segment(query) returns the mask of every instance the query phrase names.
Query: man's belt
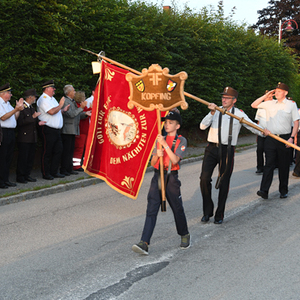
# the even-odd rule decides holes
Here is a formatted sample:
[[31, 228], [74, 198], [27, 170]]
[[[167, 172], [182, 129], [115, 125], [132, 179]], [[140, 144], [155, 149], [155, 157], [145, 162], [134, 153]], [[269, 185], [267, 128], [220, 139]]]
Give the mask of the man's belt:
[[0, 127], [3, 129], [1, 130], [13, 131], [16, 129], [14, 128]]
[[288, 134], [273, 134], [275, 135], [282, 138], [290, 137], [291, 133], [286, 133]]
[[[218, 148], [220, 144], [218, 143], [209, 142], [209, 144]], [[228, 147], [228, 145], [221, 144], [221, 146]], [[236, 147], [234, 146], [230, 145], [232, 146], [230, 147]]]

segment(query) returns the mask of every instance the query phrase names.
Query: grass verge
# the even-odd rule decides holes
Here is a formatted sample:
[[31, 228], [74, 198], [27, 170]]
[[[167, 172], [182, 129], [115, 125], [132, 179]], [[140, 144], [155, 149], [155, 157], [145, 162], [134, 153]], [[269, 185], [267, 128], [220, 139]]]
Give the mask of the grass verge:
[[47, 184], [30, 188], [26, 188], [15, 191], [14, 191], [1, 195], [0, 198], [3, 198], [12, 196], [27, 192], [33, 191], [37, 191], [48, 188], [56, 186], [63, 184], [68, 184], [66, 183], [74, 182], [85, 179], [92, 178], [92, 176], [88, 176], [90, 177], [80, 177], [74, 180], [61, 180], [58, 182], [51, 184]]

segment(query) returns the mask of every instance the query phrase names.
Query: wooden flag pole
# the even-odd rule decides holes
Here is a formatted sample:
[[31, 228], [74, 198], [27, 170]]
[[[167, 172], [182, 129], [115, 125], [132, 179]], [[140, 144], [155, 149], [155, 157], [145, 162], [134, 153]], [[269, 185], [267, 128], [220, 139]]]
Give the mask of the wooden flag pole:
[[[129, 71], [138, 75], [141, 75], [142, 73], [138, 71], [119, 63], [106, 57], [92, 52], [88, 50], [80, 48], [82, 49], [82, 50], [97, 56], [97, 57], [105, 60], [122, 68], [129, 70]], [[243, 123], [263, 133], [263, 129], [258, 126], [251, 123], [247, 121], [242, 118], [240, 118], [233, 114], [217, 106], [216, 109], [217, 110], [230, 116], [236, 119], [241, 123]], [[274, 134], [270, 133], [269, 136], [299, 151], [300, 151], [300, 147], [289, 142], [285, 140]], [[207, 107], [210, 103], [206, 101], [193, 95], [186, 92], [184, 92], [184, 95], [201, 103], [206, 105]]]
[[[163, 161], [163, 157], [159, 157], [160, 169], [161, 189], [161, 194], [162, 198], [161, 207], [161, 211], [164, 212], [166, 211], [166, 197], [165, 192], [164, 175], [164, 170]], [[157, 115], [158, 129], [158, 133], [161, 134], [161, 113], [159, 109], [157, 109]], [[161, 151], [162, 147], [161, 144], [159, 144], [159, 148]]]
[[[241, 123], [245, 124], [263, 133], [264, 129], [245, 120], [243, 119], [245, 118], [241, 118], [217, 106], [216, 109], [217, 110], [224, 114], [227, 114], [232, 117], [236, 119]], [[294, 144], [290, 143], [286, 140], [274, 134], [270, 133], [269, 136], [299, 151], [300, 151], [300, 147]], [[208, 106], [209, 104], [210, 103], [206, 101], [188, 93], [184, 92], [185, 96], [186, 96], [195, 100]]]

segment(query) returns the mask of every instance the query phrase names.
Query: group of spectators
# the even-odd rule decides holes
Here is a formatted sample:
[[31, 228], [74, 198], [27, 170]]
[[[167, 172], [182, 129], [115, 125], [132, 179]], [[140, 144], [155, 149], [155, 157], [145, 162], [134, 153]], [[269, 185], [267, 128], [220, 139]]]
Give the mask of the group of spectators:
[[[36, 146], [39, 136], [42, 142], [41, 159], [41, 170], [43, 179], [52, 180], [55, 178], [62, 178], [82, 171], [81, 162], [84, 153], [84, 148], [87, 136], [93, 100], [93, 95], [87, 99], [83, 91], [76, 91], [72, 85], [66, 85], [64, 88], [64, 95], [59, 102], [54, 98], [55, 92], [54, 80], [49, 80], [42, 85], [42, 96], [38, 95], [35, 89], [29, 89], [24, 92], [24, 97], [16, 101], [15, 108], [10, 103], [12, 92], [9, 82], [0, 87], [0, 162], [0, 188], [6, 188], [16, 186], [16, 183], [9, 180], [9, 174], [12, 161], [14, 157], [15, 141], [17, 140], [18, 148], [18, 153], [16, 171], [16, 181], [19, 183], [36, 182], [36, 178], [31, 177], [31, 173], [35, 160]], [[37, 112], [32, 105], [36, 102]], [[17, 129], [17, 139], [16, 137], [15, 129]]]

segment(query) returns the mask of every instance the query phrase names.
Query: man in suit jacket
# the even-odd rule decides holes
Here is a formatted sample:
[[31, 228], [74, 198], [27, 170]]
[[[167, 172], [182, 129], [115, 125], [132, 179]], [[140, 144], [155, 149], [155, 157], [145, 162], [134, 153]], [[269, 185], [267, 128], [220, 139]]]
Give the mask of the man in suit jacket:
[[69, 105], [69, 110], [63, 113], [63, 119], [62, 136], [63, 150], [61, 160], [61, 164], [60, 173], [66, 176], [73, 174], [77, 174], [79, 172], [73, 171], [73, 158], [75, 142], [75, 135], [79, 135], [79, 123], [78, 119], [80, 118], [80, 114], [84, 114], [83, 110], [86, 105], [86, 101], [82, 101], [79, 108], [74, 100], [75, 92], [75, 88], [71, 85], [67, 85], [64, 87], [65, 101], [64, 107], [65, 106]]
[[[35, 89], [29, 89], [24, 92], [24, 110], [21, 111], [19, 117], [17, 121], [17, 126], [18, 134], [17, 138], [18, 148], [18, 154], [16, 174], [16, 181], [20, 183], [34, 182], [37, 180], [31, 177], [30, 174], [34, 163], [36, 147], [37, 139], [37, 127], [38, 117], [41, 113], [36, 112], [32, 105], [36, 100], [38, 96]], [[39, 125], [43, 125], [46, 123], [40, 120]]]

